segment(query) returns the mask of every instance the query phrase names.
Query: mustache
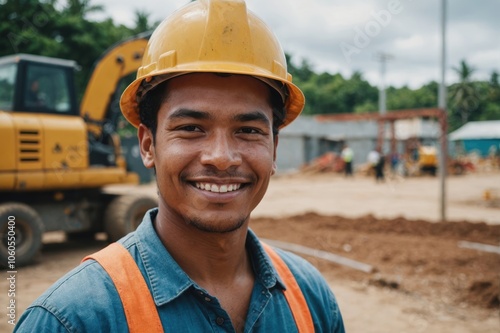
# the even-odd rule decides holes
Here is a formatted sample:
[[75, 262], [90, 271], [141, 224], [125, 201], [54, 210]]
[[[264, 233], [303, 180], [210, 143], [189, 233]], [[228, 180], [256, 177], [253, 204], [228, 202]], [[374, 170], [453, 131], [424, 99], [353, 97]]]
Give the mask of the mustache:
[[219, 170], [213, 167], [207, 167], [202, 170], [193, 173], [191, 172], [188, 174], [187, 172], [180, 175], [181, 180], [186, 180], [189, 178], [203, 178], [205, 177], [226, 179], [244, 179], [248, 181], [248, 182], [252, 182], [256, 181], [255, 175], [247, 173], [241, 172], [242, 171], [227, 169], [229, 170]]

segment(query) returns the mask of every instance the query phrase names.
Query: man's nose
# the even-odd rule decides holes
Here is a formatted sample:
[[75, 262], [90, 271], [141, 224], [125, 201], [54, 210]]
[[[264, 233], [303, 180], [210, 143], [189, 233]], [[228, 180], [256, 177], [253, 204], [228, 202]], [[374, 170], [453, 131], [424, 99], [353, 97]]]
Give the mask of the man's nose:
[[241, 153], [235, 138], [230, 135], [223, 133], [212, 133], [207, 139], [206, 143], [203, 148], [203, 151], [201, 155], [201, 163], [207, 165], [211, 165], [215, 167], [219, 170], [226, 170], [231, 167], [240, 165], [242, 161]]

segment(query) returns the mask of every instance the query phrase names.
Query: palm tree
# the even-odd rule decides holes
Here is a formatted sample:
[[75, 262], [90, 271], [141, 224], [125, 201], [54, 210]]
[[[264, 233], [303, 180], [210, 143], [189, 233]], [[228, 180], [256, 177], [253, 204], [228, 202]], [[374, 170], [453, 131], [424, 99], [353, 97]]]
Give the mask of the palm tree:
[[87, 14], [94, 12], [99, 12], [103, 10], [105, 8], [101, 5], [93, 5], [91, 4], [91, 0], [68, 0], [66, 5], [65, 12], [66, 13], [72, 15], [76, 15], [76, 16], [84, 18]]
[[151, 24], [149, 21], [150, 14], [146, 11], [142, 10], [135, 10], [134, 15], [135, 13], [135, 19], [134, 21], [135, 27], [132, 29], [134, 33], [140, 33], [148, 31], [153, 29], [155, 25], [156, 24]]
[[459, 78], [459, 82], [450, 87], [450, 97], [452, 106], [455, 110], [456, 115], [460, 118], [461, 125], [465, 124], [468, 120], [471, 114], [478, 108], [480, 100], [478, 87], [475, 82], [472, 81], [472, 74], [474, 73], [475, 69], [468, 65], [465, 60], [462, 60], [459, 67], [453, 67], [453, 69], [457, 74]]

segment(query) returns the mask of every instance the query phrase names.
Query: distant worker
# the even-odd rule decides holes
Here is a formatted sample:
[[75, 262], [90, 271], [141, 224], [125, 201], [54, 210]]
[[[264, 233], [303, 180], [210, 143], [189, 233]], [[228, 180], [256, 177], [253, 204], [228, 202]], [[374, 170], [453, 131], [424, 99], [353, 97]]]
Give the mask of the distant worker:
[[369, 165], [371, 172], [373, 172], [373, 174], [376, 174], [376, 167], [379, 161], [380, 157], [380, 155], [377, 149], [374, 149], [370, 151], [367, 157], [367, 161]]
[[344, 146], [341, 152], [341, 156], [344, 163], [344, 173], [346, 177], [351, 177], [353, 174], [353, 159], [354, 153], [352, 149], [346, 144], [344, 144]]
[[492, 163], [493, 167], [500, 168], [500, 143], [498, 147], [494, 144], [490, 146], [490, 147], [488, 150], [488, 158]]
[[375, 178], [376, 182], [384, 182], [385, 180], [384, 171], [386, 159], [384, 154], [379, 154], [378, 162], [376, 163], [375, 168]]
[[31, 305], [20, 318], [15, 332], [256, 332], [291, 332], [344, 333], [344, 326], [338, 305], [329, 285], [315, 267], [299, 256], [265, 245], [249, 227], [251, 213], [261, 201], [275, 172], [279, 130], [297, 118], [304, 106], [305, 97], [287, 72], [286, 57], [273, 33], [264, 22], [247, 9], [244, 0], [202, 0], [189, 3], [171, 15], [157, 27], [148, 42], [137, 77], [123, 93], [120, 103], [124, 117], [137, 128], [141, 158], [145, 167], [156, 170], [158, 207], [147, 212], [137, 230], [91, 256], [61, 279]]
[[43, 104], [43, 99], [41, 95], [40, 90], [39, 81], [35, 79], [35, 80], [32, 81], [27, 90], [25, 99], [27, 108], [28, 107], [33, 107], [42, 106]]
[[392, 175], [394, 176], [401, 172], [398, 170], [400, 169], [399, 164], [400, 166], [400, 156], [397, 152], [393, 152], [390, 156], [390, 167]]

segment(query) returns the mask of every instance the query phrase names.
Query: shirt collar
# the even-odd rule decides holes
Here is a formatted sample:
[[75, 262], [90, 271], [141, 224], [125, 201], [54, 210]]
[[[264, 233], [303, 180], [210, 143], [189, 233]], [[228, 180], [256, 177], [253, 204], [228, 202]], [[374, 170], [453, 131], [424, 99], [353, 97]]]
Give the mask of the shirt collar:
[[280, 288], [285, 289], [285, 285], [274, 267], [271, 262], [270, 258], [264, 249], [260, 241], [253, 231], [249, 229], [248, 232], [246, 242], [246, 246], [251, 255], [250, 254], [250, 259], [252, 264], [256, 279], [261, 281], [265, 288], [270, 289], [278, 284]]
[[[165, 304], [176, 298], [191, 287], [201, 289], [181, 268], [163, 245], [153, 226], [153, 221], [157, 214], [158, 209], [152, 209], [146, 213], [142, 222], [137, 229], [135, 233], [137, 241], [137, 246], [146, 274], [151, 286], [153, 297], [157, 306]], [[277, 286], [284, 290], [284, 285], [272, 264], [268, 256], [257, 237], [251, 230], [248, 230], [246, 242], [246, 246], [250, 253], [250, 259], [255, 273], [256, 281], [260, 281], [266, 289], [270, 289]]]

